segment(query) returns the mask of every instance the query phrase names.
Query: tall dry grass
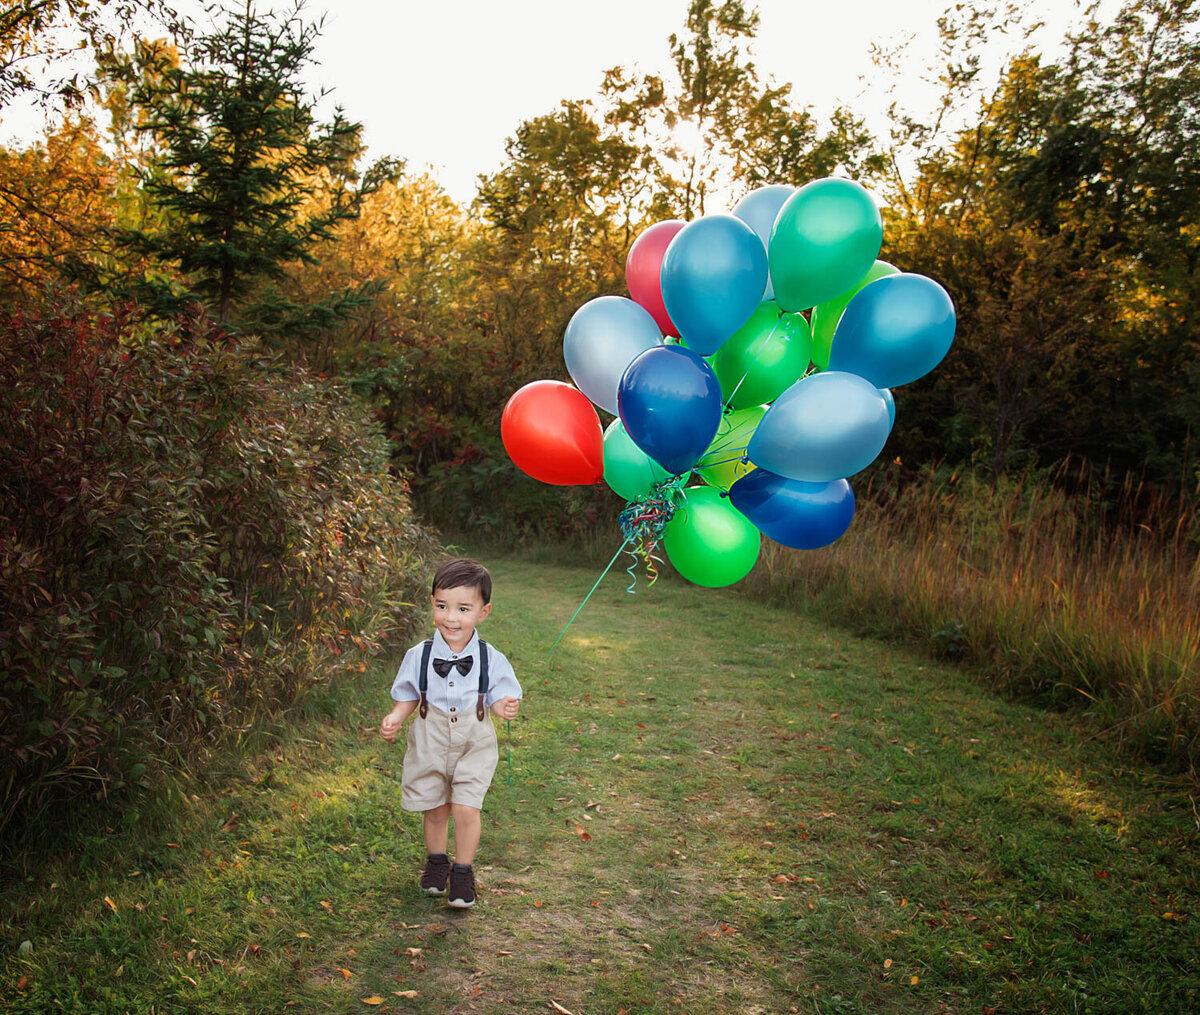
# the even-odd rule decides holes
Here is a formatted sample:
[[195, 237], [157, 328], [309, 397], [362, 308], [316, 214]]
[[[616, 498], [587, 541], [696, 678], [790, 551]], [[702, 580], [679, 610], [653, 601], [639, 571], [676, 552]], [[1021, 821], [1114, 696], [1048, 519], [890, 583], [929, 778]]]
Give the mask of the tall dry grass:
[[1098, 510], [1098, 485], [1070, 497], [1044, 478], [989, 484], [967, 474], [932, 468], [902, 483], [896, 470], [882, 471], [858, 494], [859, 510], [849, 532], [830, 548], [800, 552], [766, 542], [759, 568], [748, 581], [826, 612], [829, 617], [896, 636], [915, 636], [983, 667], [994, 681], [1012, 693], [1031, 692], [1060, 704], [1083, 704], [1126, 746], [1195, 771], [1200, 767], [1200, 522], [1192, 510], [1146, 494], [1131, 481], [1104, 513]]

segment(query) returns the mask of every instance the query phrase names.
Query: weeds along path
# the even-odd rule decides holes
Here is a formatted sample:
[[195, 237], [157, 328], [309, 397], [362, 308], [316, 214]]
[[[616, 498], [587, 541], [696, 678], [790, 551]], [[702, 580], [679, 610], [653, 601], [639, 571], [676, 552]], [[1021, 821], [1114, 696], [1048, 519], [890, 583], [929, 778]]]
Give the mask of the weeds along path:
[[414, 883], [424, 855], [419, 817], [399, 810], [399, 750], [377, 738], [392, 668], [382, 666], [347, 710], [348, 721], [314, 726], [247, 771], [186, 802], [165, 834], [99, 837], [92, 856], [38, 873], [4, 900], [5, 961], [0, 986], [9, 1011], [166, 1012], [747, 1013], [1183, 1011], [1200, 1009], [1200, 877], [1195, 806], [1186, 788], [1148, 771], [1115, 768], [1108, 746], [1087, 740], [1069, 718], [996, 700], [971, 676], [848, 634], [736, 591], [705, 591], [668, 578], [628, 596], [623, 572], [607, 578], [548, 660], [547, 651], [597, 577], [592, 569], [494, 560], [495, 609], [482, 631], [513, 660], [528, 695], [512, 733], [511, 785], [501, 727], [501, 766], [485, 807], [479, 905], [464, 914], [418, 894]]

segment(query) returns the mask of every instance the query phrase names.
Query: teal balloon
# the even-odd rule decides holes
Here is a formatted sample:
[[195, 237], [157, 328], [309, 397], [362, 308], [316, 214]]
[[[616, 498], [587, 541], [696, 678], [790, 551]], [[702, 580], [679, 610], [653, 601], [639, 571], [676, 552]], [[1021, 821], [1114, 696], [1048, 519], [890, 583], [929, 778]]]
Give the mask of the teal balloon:
[[675, 235], [664, 254], [659, 283], [666, 310], [690, 349], [702, 356], [711, 356], [724, 341], [741, 327], [759, 305], [767, 280], [767, 257], [759, 236], [744, 221], [731, 215], [709, 215], [693, 220]]
[[624, 500], [631, 501], [648, 495], [654, 485], [670, 478], [670, 474], [647, 455], [633, 442], [619, 419], [614, 419], [605, 430], [603, 441], [603, 477], [607, 485]]
[[796, 382], [771, 405], [756, 429], [747, 447], [747, 456], [755, 465], [781, 476], [810, 483], [825, 483], [850, 476], [864, 469], [876, 458], [886, 442], [890, 429], [886, 399], [874, 385], [858, 375], [830, 370], [810, 375]]
[[769, 243], [769, 269], [776, 301], [785, 310], [796, 313], [837, 297], [853, 287], [873, 265], [882, 245], [882, 219], [880, 211], [870, 193], [860, 185], [850, 180], [827, 178], [811, 182], [800, 188], [783, 204], [774, 222]]
[[731, 504], [721, 492], [711, 487], [697, 487], [682, 490], [673, 516], [664, 530], [663, 547], [673, 566], [687, 580], [706, 587], [720, 587], [730, 585], [744, 578], [756, 564], [761, 547], [761, 536], [755, 526]]
[[956, 327], [956, 313], [950, 296], [939, 283], [923, 275], [903, 273], [879, 279], [864, 287], [848, 304], [837, 327], [830, 356], [830, 370], [848, 372], [865, 378], [878, 388], [892, 388], [915, 380], [932, 370], [945, 356], [952, 344]]

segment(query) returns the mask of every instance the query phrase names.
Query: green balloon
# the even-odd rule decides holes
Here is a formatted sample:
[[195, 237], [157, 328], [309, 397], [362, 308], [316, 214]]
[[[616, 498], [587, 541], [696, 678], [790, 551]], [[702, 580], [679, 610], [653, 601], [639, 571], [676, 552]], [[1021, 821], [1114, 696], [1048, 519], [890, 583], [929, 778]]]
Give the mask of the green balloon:
[[724, 342], [713, 357], [712, 364], [727, 404], [739, 409], [771, 402], [804, 374], [810, 364], [811, 336], [807, 322], [800, 315], [781, 313], [775, 301], [763, 301], [739, 331]]
[[620, 419], [613, 420], [606, 428], [603, 439], [603, 477], [608, 486], [623, 499], [631, 501], [647, 495], [655, 484], [669, 478], [670, 474], [640, 449], [628, 435]]
[[772, 227], [768, 250], [770, 276], [776, 300], [785, 311], [798, 312], [835, 298], [846, 291], [868, 271], [880, 251], [882, 243], [882, 219], [880, 211], [870, 193], [859, 184], [845, 179], [826, 178], [811, 182], [800, 188], [783, 204]]
[[866, 274], [851, 289], [834, 299], [815, 306], [812, 313], [812, 362], [823, 371], [828, 368], [834, 334], [841, 316], [849, 302], [861, 289], [871, 282], [883, 277], [900, 273], [898, 268], [885, 261], [876, 260]]
[[767, 410], [766, 406], [756, 405], [749, 408], [726, 413], [722, 419], [716, 435], [704, 455], [700, 458], [694, 471], [709, 485], [726, 491], [739, 479], [756, 467], [751, 463], [742, 461], [751, 437]]
[[663, 544], [669, 560], [684, 578], [696, 584], [708, 587], [720, 587], [732, 584], [745, 577], [755, 565], [760, 551], [761, 537], [754, 525], [713, 487], [696, 487], [682, 490], [673, 517], [664, 529]]

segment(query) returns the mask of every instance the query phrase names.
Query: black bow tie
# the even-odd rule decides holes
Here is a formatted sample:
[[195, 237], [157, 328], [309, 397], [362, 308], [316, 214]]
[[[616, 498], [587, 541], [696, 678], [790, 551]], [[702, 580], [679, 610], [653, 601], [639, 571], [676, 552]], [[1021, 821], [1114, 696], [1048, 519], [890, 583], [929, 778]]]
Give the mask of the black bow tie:
[[460, 674], [465, 676], [471, 669], [473, 662], [473, 656], [465, 656], [456, 660], [444, 659], [440, 659], [436, 658], [432, 660], [432, 664], [435, 671], [440, 677], [447, 677], [453, 667], [457, 667]]

